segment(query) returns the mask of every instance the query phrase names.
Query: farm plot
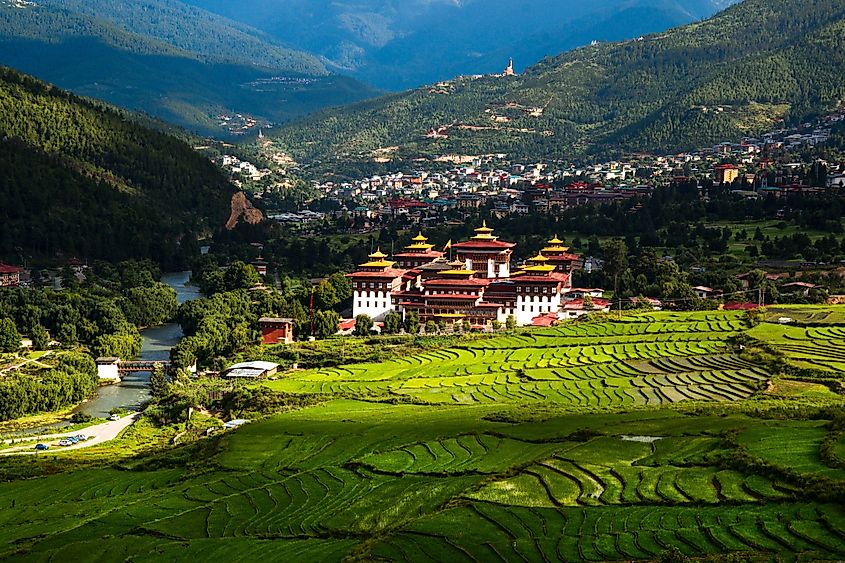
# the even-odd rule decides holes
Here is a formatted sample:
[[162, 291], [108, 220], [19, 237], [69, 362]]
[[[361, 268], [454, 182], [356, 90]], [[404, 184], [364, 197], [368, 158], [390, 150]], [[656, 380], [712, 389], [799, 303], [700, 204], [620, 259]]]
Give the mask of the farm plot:
[[[531, 561], [616, 560], [655, 559], [674, 546], [690, 557], [735, 551], [834, 561], [845, 556], [845, 512], [842, 503], [813, 502], [803, 483], [728, 469], [719, 464], [723, 454], [733, 453], [722, 437], [726, 432], [765, 436], [767, 443], [793, 442], [784, 455], [813, 456], [824, 421], [775, 423], [742, 415], [692, 416], [665, 409], [636, 412], [531, 416], [538, 408], [510, 405], [431, 406], [337, 400], [255, 422], [218, 438], [215, 453], [185, 468], [162, 470], [91, 470], [0, 484], [0, 558], [25, 561], [176, 560], [200, 557], [203, 561], [262, 560], [341, 561], [345, 559], [412, 561], [485, 561], [497, 559]], [[805, 465], [805, 471], [833, 480], [816, 465]], [[787, 460], [761, 450], [773, 463]]]
[[842, 507], [835, 505], [781, 504], [751, 507], [717, 507], [663, 508], [645, 507], [565, 508], [507, 507], [480, 503], [451, 509], [419, 521], [409, 528], [378, 544], [373, 550], [374, 555], [394, 561], [487, 561], [491, 560], [550, 561], [594, 561], [652, 559], [674, 548], [689, 556], [734, 552], [781, 554], [802, 552], [819, 556], [845, 553], [845, 542], [839, 528], [844, 517]]
[[771, 375], [728, 351], [726, 340], [747, 327], [744, 319], [735, 313], [709, 313], [683, 315], [669, 314], [636, 315], [619, 322], [567, 324], [556, 328], [474, 342], [464, 347], [430, 352], [386, 362], [307, 372], [267, 384], [275, 389], [292, 393], [342, 394], [349, 396], [408, 396], [421, 403], [460, 404], [547, 402], [579, 409], [609, 409], [690, 401], [729, 401], [748, 397], [761, 388]]

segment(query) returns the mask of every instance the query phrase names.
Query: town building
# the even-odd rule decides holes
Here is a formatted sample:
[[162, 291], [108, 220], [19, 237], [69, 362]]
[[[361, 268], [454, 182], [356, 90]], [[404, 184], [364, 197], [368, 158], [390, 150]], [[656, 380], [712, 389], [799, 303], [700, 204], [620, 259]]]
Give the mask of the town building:
[[383, 321], [386, 314], [393, 309], [391, 294], [402, 289], [403, 279], [410, 271], [397, 268], [396, 261], [387, 260], [388, 256], [379, 249], [374, 253], [369, 255], [370, 261], [360, 265], [359, 270], [346, 276], [352, 279], [353, 297], [353, 316], [366, 315], [377, 321]]
[[428, 238], [420, 234], [412, 240], [412, 244], [405, 247], [404, 251], [393, 256], [400, 268], [404, 268], [413, 269], [433, 262], [442, 257], [444, 253], [439, 251], [433, 250], [434, 246], [428, 242]]
[[265, 317], [258, 320], [262, 336], [262, 344], [269, 345], [282, 343], [289, 344], [294, 341], [294, 323], [293, 319], [287, 318], [277, 318]]
[[19, 268], [5, 264], [0, 261], [0, 287], [11, 287], [18, 286], [20, 282], [20, 275], [22, 270]]
[[722, 164], [714, 167], [714, 173], [716, 182], [720, 184], [727, 184], [732, 183], [739, 178], [739, 169], [735, 166], [731, 164]]
[[547, 246], [541, 250], [542, 255], [547, 258], [547, 263], [554, 266], [556, 271], [564, 273], [570, 273], [575, 269], [580, 269], [583, 265], [582, 260], [580, 256], [569, 252], [569, 247], [564, 246], [562, 241], [556, 235], [553, 239], [549, 240]]
[[539, 254], [529, 260], [529, 264], [514, 274], [513, 280], [516, 291], [516, 297], [515, 318], [518, 325], [530, 325], [535, 317], [547, 315], [560, 310], [563, 299], [563, 294], [571, 288], [571, 279], [570, 274], [556, 271], [556, 266], [548, 263], [549, 259]]
[[482, 227], [475, 230], [476, 234], [468, 241], [455, 244], [451, 247], [457, 252], [457, 259], [465, 265], [465, 269], [478, 272], [485, 278], [510, 278], [510, 263], [515, 243], [499, 241], [497, 236], [492, 235], [494, 229], [487, 227], [486, 220]]

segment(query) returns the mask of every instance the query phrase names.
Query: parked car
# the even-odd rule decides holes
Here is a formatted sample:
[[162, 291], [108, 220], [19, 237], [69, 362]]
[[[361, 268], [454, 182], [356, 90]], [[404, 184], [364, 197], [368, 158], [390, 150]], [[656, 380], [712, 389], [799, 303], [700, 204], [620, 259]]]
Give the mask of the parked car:
[[59, 447], [60, 446], [65, 447], [73, 445], [73, 441], [67, 439], [63, 439], [58, 442]]
[[88, 436], [84, 434], [78, 434], [74, 437], [79, 441], [86, 441], [88, 438]]
[[119, 414], [112, 414], [109, 418], [110, 421], [116, 421], [121, 419], [119, 418], [121, 418]]
[[35, 445], [35, 450], [40, 451], [50, 450], [49, 449], [49, 445], [43, 443], [39, 443]]
[[79, 439], [74, 436], [69, 436], [64, 439], [67, 440], [74, 444], [78, 443], [79, 441]]

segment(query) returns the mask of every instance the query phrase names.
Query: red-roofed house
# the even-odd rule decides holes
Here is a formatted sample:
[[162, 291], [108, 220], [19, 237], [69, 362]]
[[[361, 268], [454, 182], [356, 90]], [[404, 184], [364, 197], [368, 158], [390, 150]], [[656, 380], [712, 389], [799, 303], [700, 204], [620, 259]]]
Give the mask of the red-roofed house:
[[562, 316], [569, 319], [576, 318], [589, 314], [597, 312], [609, 312], [610, 308], [610, 301], [606, 299], [593, 298], [591, 302], [587, 302], [583, 299], [578, 299], [566, 302], [562, 306]]
[[810, 291], [820, 289], [822, 288], [822, 286], [806, 282], [792, 282], [783, 285], [782, 288], [787, 293], [801, 293], [805, 297], [809, 296]]
[[548, 314], [541, 315], [532, 319], [531, 325], [535, 327], [549, 327], [557, 325], [560, 322], [556, 313], [546, 313]]
[[19, 268], [2, 263], [0, 263], [0, 287], [11, 287], [19, 285], [20, 281], [20, 274], [22, 270]]

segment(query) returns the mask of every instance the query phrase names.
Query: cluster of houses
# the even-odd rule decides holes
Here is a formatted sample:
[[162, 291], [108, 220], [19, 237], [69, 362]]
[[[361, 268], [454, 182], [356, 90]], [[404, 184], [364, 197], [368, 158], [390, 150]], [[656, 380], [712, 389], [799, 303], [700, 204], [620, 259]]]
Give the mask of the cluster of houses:
[[229, 173], [233, 182], [241, 188], [243, 180], [255, 181], [259, 181], [271, 175], [272, 171], [266, 168], [259, 169], [256, 165], [248, 161], [244, 161], [237, 157], [232, 155], [225, 154], [213, 159], [215, 163]]
[[[323, 181], [315, 183], [315, 188], [324, 198], [337, 201], [358, 217], [373, 219], [404, 214], [435, 216], [453, 209], [470, 211], [485, 206], [492, 207], [496, 216], [533, 213], [555, 213], [575, 206], [620, 200], [649, 193], [654, 187], [695, 178], [709, 178], [717, 184], [728, 184], [754, 198], [761, 194], [814, 193], [829, 188], [845, 188], [845, 172], [838, 163], [792, 161], [797, 150], [829, 141], [833, 128], [845, 123], [845, 109], [840, 109], [812, 123], [806, 123], [796, 128], [774, 131], [756, 138], [748, 137], [736, 142], [726, 142], [697, 150], [670, 155], [637, 154], [626, 159], [581, 166], [539, 162], [526, 165], [510, 162], [506, 154], [475, 156], [445, 155], [428, 169], [372, 176], [348, 182]], [[811, 187], [800, 173], [812, 164], [822, 164], [828, 170], [826, 186]], [[443, 163], [454, 163], [456, 167], [443, 171]], [[436, 127], [429, 135], [445, 134]]]

